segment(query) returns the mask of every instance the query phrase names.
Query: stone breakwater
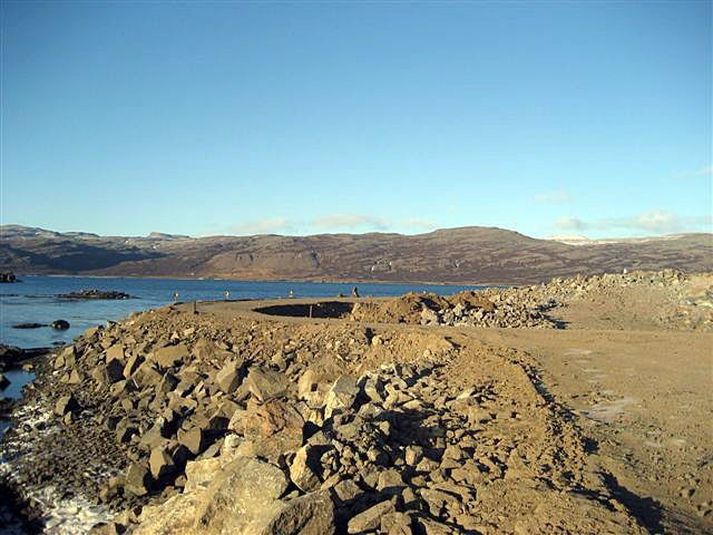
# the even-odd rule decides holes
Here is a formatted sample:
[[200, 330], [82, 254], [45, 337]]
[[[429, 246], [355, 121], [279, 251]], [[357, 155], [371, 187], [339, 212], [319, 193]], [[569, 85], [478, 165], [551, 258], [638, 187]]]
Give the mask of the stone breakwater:
[[106, 328], [93, 328], [48, 360], [15, 415], [20, 424], [9, 433], [3, 445], [4, 476], [34, 507], [38, 517], [54, 533], [94, 532], [272, 534], [534, 532], [548, 529], [579, 533], [644, 531], [609, 486], [606, 474], [590, 466], [582, 438], [564, 411], [543, 393], [528, 357], [515, 351], [492, 348], [460, 333], [446, 336], [415, 327], [371, 327], [345, 322], [284, 322], [277, 320], [220, 317], [173, 307], [138, 314]]

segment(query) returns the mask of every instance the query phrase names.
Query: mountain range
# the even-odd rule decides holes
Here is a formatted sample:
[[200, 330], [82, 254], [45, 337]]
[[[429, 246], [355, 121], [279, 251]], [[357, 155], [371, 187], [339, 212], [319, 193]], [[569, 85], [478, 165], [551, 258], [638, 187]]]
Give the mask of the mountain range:
[[15, 225], [0, 226], [0, 271], [13, 271], [19, 274], [46, 274], [273, 280], [387, 281], [451, 283], [537, 283], [554, 277], [638, 269], [678, 268], [687, 271], [713, 271], [713, 233], [685, 234], [640, 240], [610, 240], [569, 243], [562, 241], [532, 238], [516, 232], [497, 228], [471, 227], [445, 229], [418, 235], [404, 235], [388, 233], [348, 234], [325, 234], [306, 236], [285, 236], [275, 235], [194, 237], [156, 233], [143, 237], [102, 236], [80, 232], [61, 232]]

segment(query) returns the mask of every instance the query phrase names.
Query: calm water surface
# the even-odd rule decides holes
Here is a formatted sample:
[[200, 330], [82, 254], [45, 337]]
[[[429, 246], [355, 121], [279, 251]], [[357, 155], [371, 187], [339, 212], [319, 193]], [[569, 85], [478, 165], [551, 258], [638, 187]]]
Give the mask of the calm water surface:
[[[230, 291], [230, 299], [263, 299], [287, 297], [291, 290], [296, 297], [334, 297], [340, 293], [350, 295], [352, 287], [357, 286], [361, 296], [395, 296], [411, 291], [429, 291], [441, 294], [449, 294], [466, 289], [483, 288], [476, 286], [460, 286], [400, 284], [295, 282], [276, 281], [266, 282], [122, 278], [55, 277], [48, 276], [23, 276], [20, 283], [0, 284], [0, 343], [26, 348], [68, 343], [76, 336], [89, 327], [120, 319], [131, 313], [165, 305], [172, 302], [174, 292], [178, 292], [180, 301], [223, 299], [225, 291]], [[56, 295], [90, 288], [121, 291], [135, 297], [127, 300], [61, 300]], [[48, 327], [25, 330], [11, 328], [13, 324], [33, 322], [47, 324], [57, 319], [65, 319], [72, 325], [68, 331], [56, 331]]]

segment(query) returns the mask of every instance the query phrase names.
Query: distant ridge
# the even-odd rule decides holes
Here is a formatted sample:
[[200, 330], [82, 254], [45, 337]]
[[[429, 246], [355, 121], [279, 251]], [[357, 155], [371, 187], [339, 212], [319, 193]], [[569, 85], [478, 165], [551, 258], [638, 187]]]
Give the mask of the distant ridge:
[[498, 228], [470, 227], [443, 229], [420, 235], [403, 235], [391, 233], [349, 234], [324, 234], [300, 237], [275, 235], [192, 237], [154, 232], [144, 237], [111, 237], [79, 232], [62, 233], [39, 228], [7, 225], [0, 227], [0, 270], [11, 270], [23, 274], [55, 274], [222, 278], [250, 280], [288, 279], [301, 280], [436, 282], [470, 283], [527, 283], [540, 282], [556, 276], [620, 271], [624, 269], [651, 269], [674, 268], [690, 271], [713, 271], [713, 234], [689, 234], [632, 240], [584, 240], [586, 247], [556, 240], [535, 239], [513, 231]]

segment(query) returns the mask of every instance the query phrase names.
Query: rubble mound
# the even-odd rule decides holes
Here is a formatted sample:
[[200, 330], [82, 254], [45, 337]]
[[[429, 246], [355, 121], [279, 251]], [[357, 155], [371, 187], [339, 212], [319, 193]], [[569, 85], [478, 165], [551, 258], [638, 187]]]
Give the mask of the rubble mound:
[[385, 323], [401, 323], [427, 325], [465, 326], [516, 328], [520, 327], [559, 328], [561, 324], [547, 316], [547, 311], [559, 305], [557, 301], [550, 299], [544, 301], [519, 294], [513, 296], [497, 291], [466, 291], [445, 298], [434, 294], [409, 294], [382, 302], [355, 303], [350, 319], [357, 321]]
[[[637, 521], [608, 486], [606, 475], [588, 468], [583, 438], [564, 412], [542, 392], [526, 355], [510, 350], [501, 353], [478, 343], [427, 332], [368, 328], [353, 324], [283, 324], [276, 320], [224, 319], [167, 308], [134, 315], [106, 328], [94, 328], [52, 357], [20, 407], [23, 425], [9, 432], [4, 445], [4, 477], [28, 499], [44, 506], [55, 503], [55, 515], [44, 521], [56, 533], [132, 531], [139, 534], [271, 534], [389, 533], [612, 532], [643, 533]], [[409, 296], [408, 309], [430, 301]]]
[[[713, 330], [713, 274], [690, 275], [671, 269], [654, 272], [638, 271], [628, 273], [554, 278], [549, 283], [522, 287], [492, 288], [463, 292], [445, 297], [432, 294], [407, 294], [401, 297], [379, 301], [364, 301], [355, 303], [349, 318], [354, 321], [380, 323], [399, 323], [429, 325], [510, 328], [565, 328], [567, 323], [558, 317], [558, 311], [571, 305], [586, 303], [605, 303], [603, 315], [647, 317], [654, 328]], [[637, 304], [641, 305], [641, 310], [631, 309]], [[620, 328], [617, 324], [605, 328]]]

